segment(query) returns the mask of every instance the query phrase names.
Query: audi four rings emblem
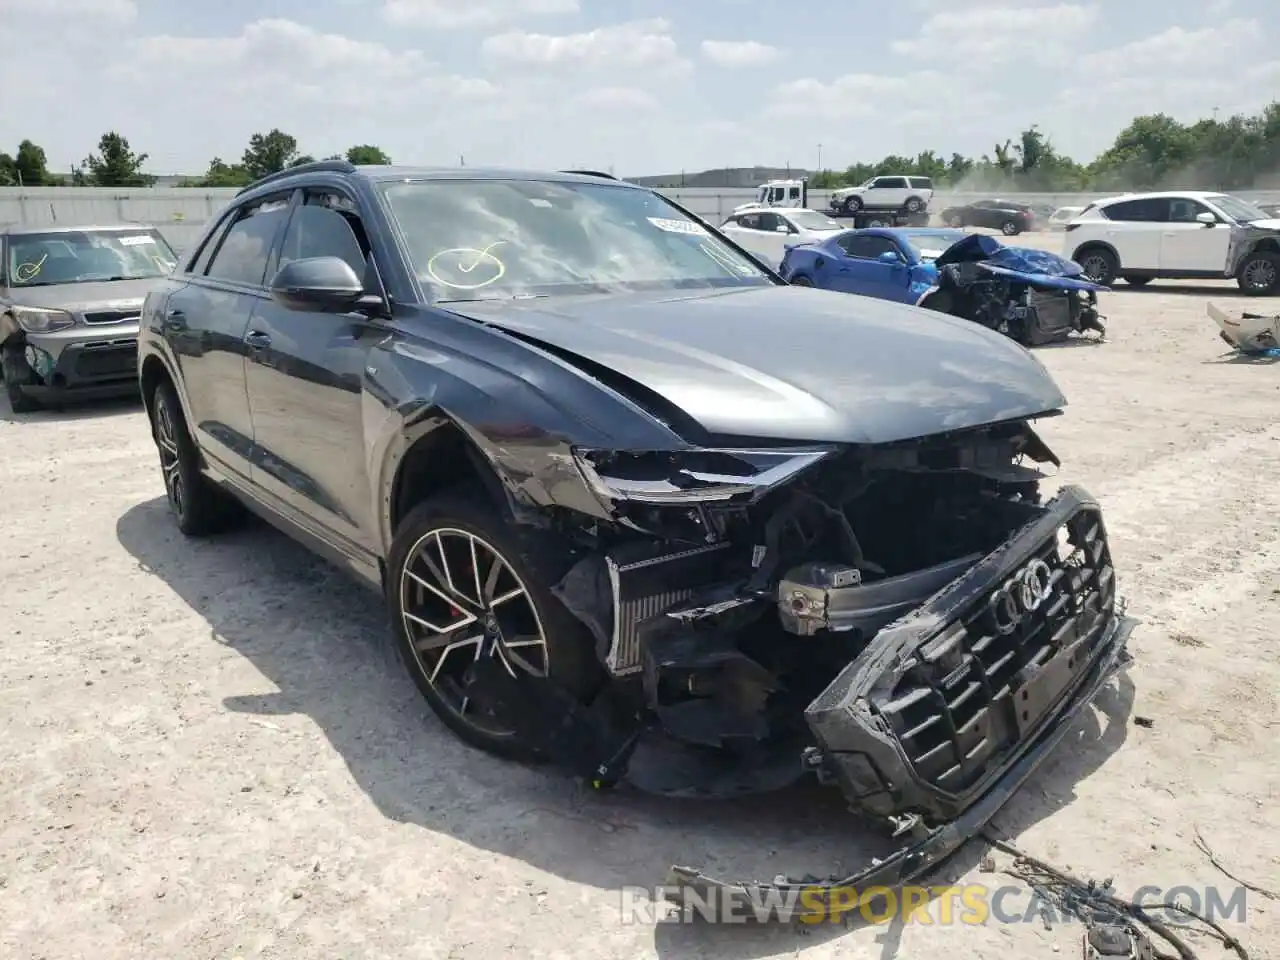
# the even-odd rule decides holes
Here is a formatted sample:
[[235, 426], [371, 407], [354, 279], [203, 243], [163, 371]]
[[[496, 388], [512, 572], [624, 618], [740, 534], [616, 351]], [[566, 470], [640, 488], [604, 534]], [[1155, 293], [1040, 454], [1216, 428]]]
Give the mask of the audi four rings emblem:
[[1042, 559], [1035, 559], [1016, 573], [991, 595], [988, 605], [996, 628], [1002, 635], [1012, 633], [1027, 614], [1037, 609], [1050, 597], [1052, 590], [1052, 569]]

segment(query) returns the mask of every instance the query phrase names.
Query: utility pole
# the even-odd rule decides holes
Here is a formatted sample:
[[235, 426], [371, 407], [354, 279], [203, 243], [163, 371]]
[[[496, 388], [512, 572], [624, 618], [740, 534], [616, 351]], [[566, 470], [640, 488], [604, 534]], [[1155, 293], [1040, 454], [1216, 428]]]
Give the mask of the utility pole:
[[819, 142], [817, 145], [817, 171], [820, 175], [823, 171], [822, 160], [822, 153], [823, 145]]

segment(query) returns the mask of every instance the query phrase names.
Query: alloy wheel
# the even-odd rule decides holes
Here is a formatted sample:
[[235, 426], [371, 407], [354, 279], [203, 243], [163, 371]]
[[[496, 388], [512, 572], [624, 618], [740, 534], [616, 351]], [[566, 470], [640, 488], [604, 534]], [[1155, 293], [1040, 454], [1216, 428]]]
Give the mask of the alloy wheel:
[[455, 528], [441, 528], [428, 531], [410, 549], [402, 572], [399, 591], [400, 611], [415, 661], [428, 683], [460, 720], [490, 735], [509, 736], [513, 733], [484, 712], [465, 692], [470, 666], [485, 657], [495, 658], [514, 679], [522, 674], [546, 678], [550, 662], [545, 632], [528, 588], [496, 548], [475, 533]]
[[1109, 265], [1107, 260], [1102, 254], [1094, 254], [1084, 257], [1080, 264], [1086, 278], [1095, 282], [1102, 282], [1102, 278], [1106, 277], [1109, 271]]
[[1268, 291], [1276, 284], [1277, 276], [1277, 269], [1275, 264], [1269, 260], [1260, 258], [1251, 261], [1245, 265], [1241, 275], [1244, 285], [1248, 289], [1259, 291]]
[[181, 518], [186, 508], [186, 492], [181, 470], [179, 449], [173, 419], [167, 403], [161, 401], [156, 404], [156, 439], [167, 497], [172, 511]]

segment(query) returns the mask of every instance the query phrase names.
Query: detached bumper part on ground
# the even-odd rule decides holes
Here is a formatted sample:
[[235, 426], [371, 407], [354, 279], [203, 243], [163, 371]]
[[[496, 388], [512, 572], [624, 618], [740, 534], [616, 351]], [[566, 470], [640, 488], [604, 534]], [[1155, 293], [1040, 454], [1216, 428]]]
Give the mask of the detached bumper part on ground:
[[1280, 358], [1280, 314], [1266, 315], [1243, 312], [1234, 317], [1210, 302], [1205, 310], [1218, 326], [1220, 336], [1224, 342], [1246, 355]]

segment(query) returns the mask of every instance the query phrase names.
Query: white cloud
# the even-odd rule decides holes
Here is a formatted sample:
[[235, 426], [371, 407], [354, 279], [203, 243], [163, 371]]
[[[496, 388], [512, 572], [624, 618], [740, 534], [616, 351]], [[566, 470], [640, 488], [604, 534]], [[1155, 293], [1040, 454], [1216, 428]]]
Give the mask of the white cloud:
[[780, 52], [776, 47], [754, 41], [724, 41], [706, 40], [701, 42], [701, 51], [705, 58], [721, 66], [730, 67], [747, 67], [768, 64], [778, 59]]
[[1170, 79], [1185, 77], [1187, 70], [1216, 76], [1222, 73], [1223, 65], [1266, 44], [1266, 32], [1259, 22], [1243, 19], [1234, 19], [1220, 25], [1193, 30], [1177, 26], [1123, 45], [1087, 54], [1079, 59], [1078, 64], [1083, 73], [1103, 78], [1138, 77], [1155, 73]]
[[681, 68], [686, 65], [670, 32], [670, 23], [662, 18], [601, 27], [585, 32], [563, 35], [554, 35], [513, 31], [489, 37], [483, 41], [482, 52], [490, 61], [501, 64], [540, 67], [577, 67], [595, 69], [644, 68]]
[[659, 110], [661, 105], [653, 95], [644, 90], [633, 87], [602, 87], [592, 89], [574, 98], [573, 105], [597, 111], [642, 111], [646, 112]]
[[1094, 26], [1099, 16], [1099, 7], [1061, 3], [1050, 6], [1010, 6], [988, 3], [983, 6], [941, 10], [927, 19], [916, 37], [892, 42], [893, 53], [918, 59], [948, 63], [964, 62], [967, 67], [990, 67], [1030, 58], [1040, 63], [1049, 58], [1074, 56], [1074, 41]]
[[382, 14], [388, 22], [400, 26], [424, 28], [449, 29], [492, 27], [518, 20], [524, 17], [537, 17], [572, 14], [579, 11], [579, 0], [386, 0]]

